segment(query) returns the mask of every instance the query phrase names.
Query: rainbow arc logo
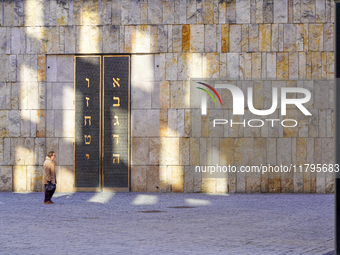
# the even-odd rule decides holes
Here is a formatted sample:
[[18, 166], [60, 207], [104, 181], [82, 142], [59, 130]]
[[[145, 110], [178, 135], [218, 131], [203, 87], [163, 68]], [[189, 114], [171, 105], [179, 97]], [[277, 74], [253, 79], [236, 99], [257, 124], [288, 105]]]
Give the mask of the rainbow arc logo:
[[[207, 113], [207, 108], [206, 110], [207, 105], [206, 100], [207, 102], [206, 94], [202, 94], [201, 104], [202, 114], [202, 115], [206, 115]], [[212, 91], [217, 97], [218, 98], [221, 105], [221, 106], [223, 105], [220, 97], [216, 90], [211, 86], [207, 84], [200, 82], [195, 82], [202, 85], [206, 87]], [[200, 87], [196, 87], [196, 88], [201, 90], [207, 93], [213, 100], [215, 104], [216, 107], [217, 105], [216, 101], [212, 93], [208, 90], [204, 88]]]

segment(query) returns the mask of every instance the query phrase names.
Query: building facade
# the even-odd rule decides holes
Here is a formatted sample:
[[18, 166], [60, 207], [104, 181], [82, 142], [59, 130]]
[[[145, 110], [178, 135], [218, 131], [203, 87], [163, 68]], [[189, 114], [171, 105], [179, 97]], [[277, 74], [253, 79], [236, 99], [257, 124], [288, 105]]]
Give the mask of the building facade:
[[[128, 175], [127, 190], [138, 192], [207, 192], [211, 193], [256, 192], [278, 192], [325, 193], [334, 192], [334, 179], [332, 169], [334, 162], [334, 3], [330, 0], [155, 0], [45, 1], [37, 0], [7, 1], [0, 2], [0, 58], [2, 64], [0, 70], [0, 191], [42, 191], [42, 167], [47, 151], [54, 150], [57, 156], [57, 191], [73, 192], [77, 190], [75, 168], [76, 106], [76, 84], [78, 75], [75, 62], [78, 57], [96, 57], [101, 59], [120, 56], [129, 57], [129, 91], [128, 156], [126, 160]], [[269, 116], [255, 116], [246, 105], [244, 116], [233, 115], [233, 99], [228, 91], [217, 90], [223, 99], [223, 106], [216, 108], [210, 98], [206, 115], [202, 115], [193, 98], [194, 79], [222, 81], [238, 87], [246, 94], [248, 86], [254, 89], [253, 105], [257, 109], [269, 109], [272, 104], [272, 88], [303, 88], [311, 92], [311, 99], [304, 105], [311, 115], [307, 116], [293, 105], [287, 106], [287, 114], [282, 116], [280, 107]], [[235, 166], [237, 171], [220, 174], [197, 171], [197, 166], [210, 166]], [[265, 166], [290, 167], [289, 171], [240, 172], [241, 167]], [[213, 119], [231, 120], [242, 124], [213, 127]], [[280, 125], [284, 119], [293, 119], [297, 121], [295, 128]], [[263, 120], [264, 126], [252, 127], [249, 123], [250, 119]], [[326, 171], [317, 171], [318, 164], [327, 165]], [[105, 68], [101, 64], [99, 76], [105, 77]], [[267, 118], [279, 120], [272, 127]], [[293, 93], [289, 98], [301, 98]], [[101, 182], [95, 188], [104, 188]]]

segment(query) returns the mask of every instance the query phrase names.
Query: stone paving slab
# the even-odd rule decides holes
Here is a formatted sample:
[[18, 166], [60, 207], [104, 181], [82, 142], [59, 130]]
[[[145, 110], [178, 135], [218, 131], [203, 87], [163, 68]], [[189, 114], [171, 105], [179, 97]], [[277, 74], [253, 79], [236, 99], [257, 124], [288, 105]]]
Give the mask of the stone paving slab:
[[249, 194], [213, 195], [196, 193], [56, 193], [53, 198], [54, 205], [43, 205], [43, 193], [18, 193], [0, 192], [0, 254], [152, 254], [325, 254], [334, 251], [334, 194]]

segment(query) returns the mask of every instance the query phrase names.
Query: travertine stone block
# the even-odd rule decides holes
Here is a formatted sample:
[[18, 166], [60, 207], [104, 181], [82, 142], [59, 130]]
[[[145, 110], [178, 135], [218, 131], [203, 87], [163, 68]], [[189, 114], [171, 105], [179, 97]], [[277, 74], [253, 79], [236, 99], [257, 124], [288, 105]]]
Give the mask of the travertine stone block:
[[267, 79], [271, 79], [270, 80], [276, 79], [276, 72], [277, 74], [276, 65], [276, 53], [274, 52], [267, 54]]
[[293, 24], [284, 24], [284, 51], [296, 51], [296, 34], [297, 36], [296, 26]]
[[149, 149], [150, 149], [149, 163], [152, 165], [159, 165], [160, 159], [160, 142], [159, 138], [150, 138], [149, 141], [150, 145]]
[[[316, 109], [310, 109], [309, 111], [311, 112], [312, 116], [309, 116], [308, 123], [308, 137], [318, 137], [319, 135], [318, 128], [319, 130], [319, 111]], [[308, 162], [310, 162], [309, 160]]]
[[36, 165], [43, 165], [47, 153], [45, 153], [45, 138], [35, 138], [34, 152], [35, 164]]
[[324, 42], [323, 33], [324, 33], [323, 28], [323, 24], [309, 24], [309, 44], [308, 46], [310, 51], [322, 51], [323, 49], [323, 40]]
[[271, 41], [272, 46], [271, 50], [274, 51], [279, 51], [279, 25], [277, 24], [272, 24]]
[[184, 166], [184, 187], [183, 192], [194, 192], [194, 172], [193, 167], [195, 166]]
[[55, 137], [74, 137], [74, 129], [75, 121], [74, 110], [55, 110]]
[[214, 4], [216, 4], [212, 1], [204, 1], [206, 2], [202, 2], [202, 10], [201, 17], [202, 19], [201, 23], [206, 24], [213, 24], [215, 19], [214, 12]]
[[104, 26], [103, 29], [103, 52], [106, 53], [118, 53], [120, 50], [120, 44], [119, 40], [120, 32], [120, 26]]
[[271, 49], [271, 25], [269, 24], [260, 24], [259, 27], [259, 51], [265, 51], [269, 52]]
[[312, 52], [312, 78], [313, 80], [317, 79], [321, 79], [322, 69], [321, 57], [321, 53], [319, 52]]
[[261, 79], [261, 53], [252, 53], [252, 79], [256, 80]]
[[[283, 137], [298, 137], [298, 125], [295, 127], [284, 127], [283, 130]], [[284, 119], [293, 119], [297, 120], [299, 117], [299, 110], [295, 109], [287, 109], [286, 116], [284, 116]], [[288, 122], [284, 124], [288, 125], [294, 125], [294, 122], [290, 121], [285, 121]]]
[[171, 166], [171, 188], [172, 192], [183, 192], [184, 190], [184, 166]]
[[150, 53], [151, 49], [151, 33], [150, 35], [151, 26], [143, 25], [138, 25], [136, 29], [136, 39], [135, 52], [138, 53]]
[[183, 109], [178, 109], [177, 112], [177, 136], [182, 137], [184, 137], [185, 133], [185, 110]]
[[140, 1], [129, 1], [129, 17], [128, 24], [140, 24], [141, 22], [141, 5]]
[[162, 24], [162, 2], [154, 0], [150, 1], [148, 1], [148, 24]]
[[239, 77], [239, 54], [237, 53], [227, 53], [227, 77], [231, 79], [238, 79]]
[[204, 52], [204, 25], [192, 25], [190, 29], [190, 48], [191, 52]]
[[205, 47], [204, 52], [216, 52], [216, 48], [217, 44], [216, 39], [216, 34], [217, 30], [216, 25], [212, 24], [210, 25], [205, 25], [205, 34], [204, 32], [205, 40]]
[[322, 52], [321, 55], [321, 79], [326, 79], [327, 77], [327, 52]]
[[178, 54], [176, 53], [167, 53], [166, 56], [166, 80], [177, 80], [177, 60]]
[[230, 37], [229, 41], [230, 47], [230, 52], [241, 52], [242, 50], [242, 46], [241, 42], [242, 38], [242, 26], [240, 25], [230, 25], [229, 27]]
[[236, 1], [236, 23], [250, 23], [250, 1], [248, 0], [240, 0]]
[[3, 165], [12, 165], [11, 158], [11, 139], [13, 138], [4, 138], [3, 141]]
[[160, 160], [160, 165], [179, 165], [179, 138], [161, 138], [161, 150], [160, 155], [161, 153]]
[[293, 52], [295, 53], [289, 53], [289, 79], [292, 80], [298, 80], [299, 78], [299, 57], [298, 52]]
[[[102, 44], [103, 46], [102, 39], [102, 27], [98, 26], [79, 26], [77, 29], [76, 51], [76, 53], [102, 53]], [[135, 41], [134, 39], [133, 42]]]
[[74, 142], [74, 138], [60, 138], [59, 141], [59, 164], [62, 165], [73, 165], [73, 158], [74, 160], [73, 154], [74, 148], [73, 144]]
[[305, 57], [307, 57], [305, 52], [300, 52], [298, 53], [299, 55], [299, 79], [301, 80], [305, 80], [307, 77], [307, 65], [306, 67], [307, 63], [307, 58]]
[[146, 169], [146, 191], [149, 192], [158, 192], [160, 191], [159, 186], [159, 167], [157, 166], [148, 166]]
[[288, 79], [289, 75], [288, 64], [288, 53], [277, 53], [277, 79]]
[[[277, 142], [277, 138], [267, 138], [267, 143], [266, 147], [267, 153], [267, 163], [272, 165], [276, 165], [277, 163], [277, 147], [278, 143]], [[280, 152], [281, 154], [281, 151]]]
[[308, 137], [309, 125], [308, 117], [303, 114], [300, 114], [299, 112], [299, 125], [298, 123], [299, 129], [299, 137]]
[[229, 50], [229, 32], [230, 28], [229, 24], [224, 24], [226, 25], [221, 25], [221, 52], [228, 52]]
[[315, 1], [305, 0], [301, 0], [301, 22], [304, 23], [311, 23], [316, 21], [315, 8]]
[[73, 166], [59, 166], [57, 175], [58, 174], [57, 178], [59, 182], [57, 184], [57, 188], [59, 185], [60, 191], [61, 192], [74, 192], [74, 173]]
[[200, 164], [199, 159], [200, 161], [200, 139], [198, 138], [190, 138], [190, 165], [195, 166]]
[[328, 109], [327, 112], [327, 137], [334, 137], [334, 110], [332, 109]]
[[327, 79], [333, 79], [334, 75], [334, 52], [327, 52]]
[[0, 166], [3, 165], [4, 157], [4, 139], [2, 138], [0, 138]]
[[76, 27], [71, 26], [67, 26], [65, 27], [64, 38], [64, 43], [65, 47], [64, 49], [65, 53], [75, 53], [76, 51], [76, 43], [77, 31]]
[[184, 102], [185, 92], [183, 88], [183, 82], [179, 81], [174, 81], [170, 83], [170, 96], [171, 94], [170, 103], [170, 107], [173, 108], [186, 108], [185, 101]]
[[288, 21], [288, 0], [274, 0], [274, 11], [273, 9], [274, 17], [274, 23], [287, 23]]
[[147, 170], [147, 166], [131, 166], [131, 191], [134, 192], [146, 192], [146, 187], [147, 185], [146, 180]]
[[224, 128], [223, 125], [216, 125], [214, 128], [213, 125], [213, 120], [216, 119], [223, 119], [223, 110], [219, 109], [213, 109], [209, 110], [209, 137], [223, 137]]
[[73, 73], [74, 65], [74, 60], [73, 56], [57, 56], [57, 77], [56, 81], [59, 82], [64, 82], [73, 83], [74, 81], [74, 71]]
[[11, 137], [20, 137], [20, 123], [21, 119], [20, 116], [20, 111], [18, 110], [10, 110], [12, 111], [8, 111], [8, 136]]
[[203, 59], [203, 77], [212, 78], [218, 78], [219, 72], [219, 55], [216, 53], [205, 53]]
[[2, 64], [2, 68], [0, 70], [0, 82], [7, 82], [8, 80], [8, 75], [9, 63], [8, 56], [4, 55], [0, 55], [0, 60]]
[[301, 0], [293, 0], [293, 23], [300, 23], [301, 21]]
[[257, 24], [250, 24], [249, 27], [249, 51], [251, 52], [255, 52], [259, 51], [259, 25]]
[[26, 190], [26, 182], [27, 184], [26, 175], [26, 166], [14, 166], [13, 169], [13, 191], [18, 192], [25, 192]]
[[158, 25], [158, 43], [157, 41], [158, 48], [158, 52], [167, 52], [168, 46], [168, 26], [166, 25]]
[[74, 84], [72, 83], [54, 83], [52, 89], [53, 89], [52, 108], [53, 109], [57, 110], [66, 109], [74, 109], [74, 102], [73, 104], [74, 98]]
[[326, 22], [331, 22], [332, 18], [333, 17], [334, 17], [333, 13], [332, 12], [332, 6], [334, 9], [334, 2], [330, 0], [326, 0], [326, 10], [325, 8], [326, 16]]
[[175, 7], [173, 2], [166, 0], [168, 1], [163, 1], [163, 24], [174, 24], [175, 22], [174, 9]]
[[11, 84], [9, 83], [1, 82], [0, 85], [0, 109], [3, 110], [10, 110], [11, 108]]
[[35, 146], [34, 142], [34, 138], [26, 138], [25, 141], [25, 149], [26, 151], [24, 157], [25, 161], [25, 165], [36, 165], [34, 151], [35, 153], [35, 149], [34, 146]]
[[167, 28], [168, 33], [167, 36], [167, 51], [165, 52], [173, 52], [173, 40], [172, 31], [173, 33], [172, 29], [172, 25], [168, 25]]
[[228, 3], [224, 2], [219, 1], [218, 6], [218, 24], [225, 24], [226, 22], [226, 14], [227, 4]]
[[132, 153], [131, 158], [131, 164], [134, 165], [147, 165], [149, 162], [149, 139], [147, 138], [132, 138], [131, 141], [131, 149]]
[[12, 173], [12, 167], [10, 166], [1, 166], [0, 169], [0, 191], [12, 191], [13, 182]]
[[19, 109], [19, 97], [20, 93], [19, 84], [17, 83], [11, 83], [11, 109]]
[[284, 51], [284, 46], [283, 48], [284, 44], [284, 24], [279, 24], [278, 27], [279, 27], [278, 34], [278, 48], [279, 46], [278, 50], [280, 51]]
[[43, 169], [40, 165], [39, 167], [35, 166], [27, 166], [27, 181], [26, 185], [27, 187], [27, 191], [37, 192], [41, 192], [44, 190], [43, 187], [42, 178], [43, 180]]
[[329, 99], [328, 82], [326, 81], [314, 81], [314, 108], [319, 109], [325, 109], [329, 108], [329, 102], [328, 97]]
[[170, 137], [176, 137], [178, 136], [177, 131], [177, 110], [175, 109], [169, 109], [168, 111], [168, 115], [167, 136]]
[[[142, 136], [153, 137], [157, 137], [159, 133], [159, 110], [131, 110], [131, 118], [132, 122], [131, 125], [132, 128], [131, 132], [133, 137], [139, 137], [137, 136], [144, 137]], [[149, 123], [154, 123], [154, 124], [150, 126]]]
[[334, 24], [332, 23], [325, 23], [324, 26], [324, 51], [334, 51], [334, 38], [333, 40], [334, 32]]
[[190, 79], [193, 69], [193, 54], [189, 53], [181, 53], [183, 54], [178, 54], [178, 75], [178, 79], [181, 80], [186, 80]]
[[21, 117], [21, 121], [20, 125], [21, 129], [21, 137], [30, 137], [31, 133], [31, 129], [30, 131], [31, 125], [31, 111], [29, 110], [21, 110], [20, 113]]
[[226, 53], [220, 53], [219, 56], [220, 61], [219, 64], [219, 77], [222, 78], [227, 78], [227, 57]]

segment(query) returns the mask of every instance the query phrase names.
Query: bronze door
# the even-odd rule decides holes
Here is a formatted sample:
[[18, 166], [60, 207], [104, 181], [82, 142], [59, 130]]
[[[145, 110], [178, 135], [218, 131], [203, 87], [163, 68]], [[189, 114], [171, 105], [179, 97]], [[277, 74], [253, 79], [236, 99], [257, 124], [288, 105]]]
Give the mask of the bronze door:
[[99, 191], [112, 190], [128, 191], [130, 184], [129, 168], [130, 148], [130, 65], [130, 57], [123, 55], [112, 56], [75, 56], [75, 139], [74, 154], [75, 186], [77, 190]]

